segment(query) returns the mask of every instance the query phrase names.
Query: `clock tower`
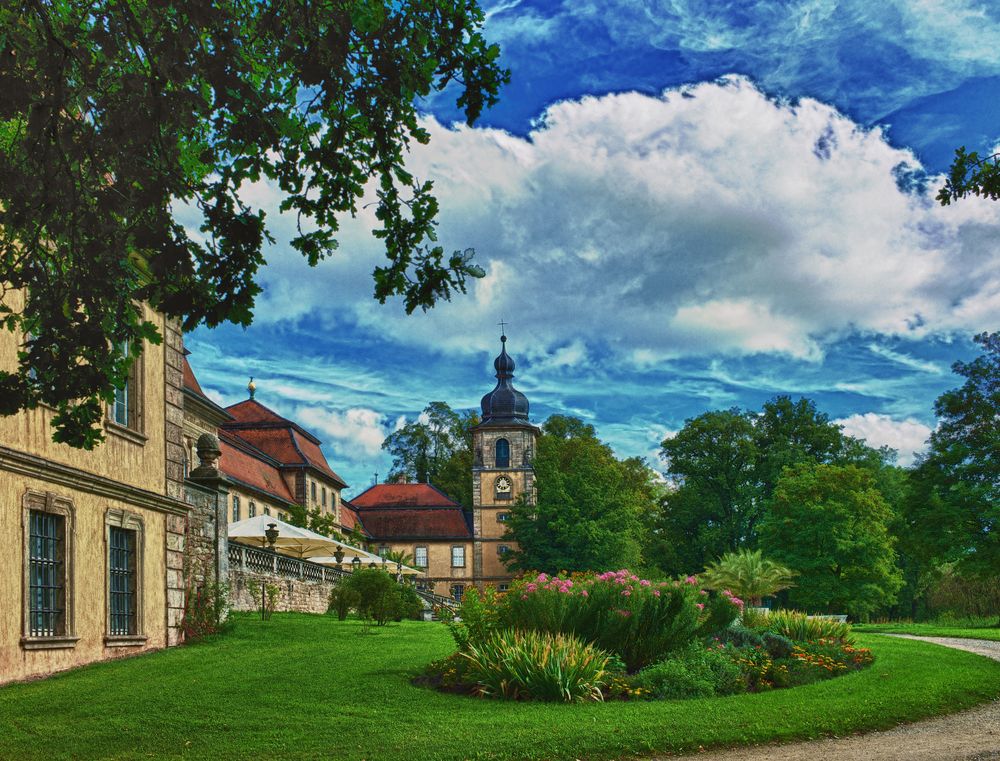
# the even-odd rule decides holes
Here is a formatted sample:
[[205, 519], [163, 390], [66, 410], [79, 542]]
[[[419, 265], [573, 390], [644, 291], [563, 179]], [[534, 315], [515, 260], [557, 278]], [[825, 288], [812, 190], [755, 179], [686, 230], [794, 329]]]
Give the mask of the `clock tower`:
[[502, 588], [510, 581], [513, 575], [503, 562], [505, 553], [516, 546], [503, 538], [512, 506], [523, 497], [531, 505], [535, 499], [534, 474], [532, 464], [539, 429], [530, 423], [528, 417], [529, 404], [527, 398], [512, 385], [515, 363], [506, 351], [507, 336], [501, 335], [502, 349], [494, 363], [497, 381], [495, 388], [481, 399], [482, 421], [473, 430], [473, 576], [477, 586], [493, 585]]

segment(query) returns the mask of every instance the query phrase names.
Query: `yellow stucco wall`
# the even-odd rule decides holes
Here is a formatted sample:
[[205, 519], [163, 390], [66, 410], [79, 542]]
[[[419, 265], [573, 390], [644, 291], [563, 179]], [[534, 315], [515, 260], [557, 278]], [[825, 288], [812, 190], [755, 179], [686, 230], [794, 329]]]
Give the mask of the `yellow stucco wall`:
[[[141, 443], [117, 433], [114, 424], [105, 424], [105, 442], [93, 451], [85, 451], [52, 442], [51, 409], [41, 408], [0, 418], [0, 444], [28, 453], [161, 494], [165, 493], [164, 357], [165, 345], [145, 344], [141, 358], [141, 393], [142, 435], [146, 440]], [[0, 368], [16, 367], [20, 338], [5, 330], [0, 330]], [[144, 317], [157, 325], [162, 334], [166, 332], [163, 317], [147, 309]]]
[[256, 515], [265, 515], [265, 507], [269, 509], [271, 516], [284, 520], [288, 519], [287, 507], [276, 500], [270, 500], [262, 497], [258, 494], [242, 487], [238, 484], [232, 484], [229, 488], [229, 494], [226, 513], [228, 523], [233, 521], [233, 496], [238, 496], [240, 500], [240, 510], [241, 520], [251, 517], [249, 510], [251, 501], [255, 504]]
[[[471, 542], [453, 541], [433, 542], [429, 540], [419, 542], [393, 542], [388, 543], [391, 550], [395, 552], [403, 552], [413, 557], [416, 546], [426, 546], [428, 550], [428, 565], [424, 577], [416, 577], [421, 580], [440, 579], [433, 583], [433, 592], [443, 595], [450, 595], [450, 585], [457, 583], [471, 585], [473, 581], [473, 548]], [[456, 568], [451, 567], [451, 546], [463, 546], [465, 550], [465, 566]]]
[[[4, 498], [0, 513], [0, 546], [5, 550], [0, 556], [0, 683], [45, 674], [102, 659], [124, 656], [166, 646], [165, 585], [165, 514], [18, 474], [0, 470], [0, 493]], [[73, 648], [51, 650], [26, 650], [21, 647], [24, 624], [24, 539], [22, 497], [29, 490], [36, 492], [50, 492], [73, 503], [72, 581], [68, 593], [72, 599], [75, 634], [80, 638]], [[125, 510], [140, 516], [143, 522], [142, 583], [143, 634], [148, 638], [144, 645], [124, 647], [106, 647], [108, 590], [105, 516], [108, 508]]]

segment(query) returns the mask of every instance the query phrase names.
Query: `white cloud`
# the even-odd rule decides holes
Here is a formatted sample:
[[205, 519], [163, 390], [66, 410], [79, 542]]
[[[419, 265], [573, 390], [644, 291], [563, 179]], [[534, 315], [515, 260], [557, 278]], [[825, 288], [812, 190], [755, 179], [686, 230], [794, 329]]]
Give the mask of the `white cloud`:
[[925, 449], [926, 442], [933, 429], [913, 419], [897, 420], [887, 415], [869, 412], [864, 414], [857, 414], [833, 421], [843, 427], [845, 433], [864, 440], [871, 446], [876, 447], [887, 446], [898, 451], [900, 464], [907, 467], [913, 463], [916, 455]]
[[858, 331], [914, 338], [983, 329], [1000, 315], [1000, 277], [994, 265], [1000, 249], [1000, 205], [974, 199], [942, 209], [931, 198], [899, 190], [894, 173], [899, 165], [918, 166], [911, 153], [890, 146], [880, 131], [865, 131], [830, 107], [808, 98], [794, 105], [770, 99], [741, 77], [669, 91], [658, 97], [627, 93], [553, 104], [527, 140], [494, 129], [447, 128], [429, 119], [430, 147], [415, 146], [409, 165], [418, 177], [433, 179], [442, 209], [438, 236], [447, 248], [474, 246], [488, 276], [472, 284], [468, 295], [403, 320], [400, 305], [380, 306], [371, 299], [371, 270], [383, 256], [368, 232], [377, 225], [369, 207], [343, 226], [340, 255], [310, 271], [296, 253], [278, 248], [264, 274], [267, 291], [256, 314], [258, 322], [294, 321], [307, 316], [323, 325], [348, 321], [395, 338], [447, 351], [494, 350], [497, 319], [510, 319], [511, 347], [559, 357], [583, 353], [596, 341], [640, 362], [692, 354], [778, 353], [811, 361], [821, 357], [825, 342]]
[[319, 407], [300, 407], [297, 411], [294, 419], [306, 428], [327, 436], [340, 454], [351, 459], [359, 459], [363, 457], [378, 457], [381, 452], [381, 445], [389, 431], [384, 415], [371, 409], [363, 408], [352, 408], [342, 412]]

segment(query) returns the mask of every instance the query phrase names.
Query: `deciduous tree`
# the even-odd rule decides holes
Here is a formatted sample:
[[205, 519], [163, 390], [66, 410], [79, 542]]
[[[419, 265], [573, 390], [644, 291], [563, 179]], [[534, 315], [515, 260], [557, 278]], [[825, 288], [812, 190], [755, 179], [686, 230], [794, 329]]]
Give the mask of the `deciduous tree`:
[[480, 421], [474, 410], [458, 414], [446, 402], [430, 402], [417, 420], [409, 422], [386, 438], [381, 447], [393, 456], [393, 464], [389, 479], [402, 474], [419, 483], [431, 483], [464, 507], [471, 510], [472, 498], [471, 470], [473, 461], [471, 429]]
[[905, 504], [908, 528], [920, 543], [925, 556], [938, 561], [954, 561], [959, 571], [984, 576], [995, 574], [1000, 565], [1000, 332], [979, 334], [973, 339], [984, 351], [971, 362], [955, 362], [953, 371], [966, 380], [962, 386], [943, 393], [934, 404], [940, 423], [931, 436], [929, 453], [919, 464], [911, 480], [911, 492]]
[[878, 608], [892, 604], [902, 583], [901, 573], [897, 567], [894, 540], [887, 528], [894, 515], [877, 487], [874, 473], [858, 466], [802, 463], [785, 470], [776, 485], [767, 516], [761, 526], [761, 546], [766, 555], [798, 573], [797, 585], [788, 592], [792, 605], [810, 612], [848, 613], [862, 619]]
[[[434, 221], [438, 208], [429, 180], [411, 175], [404, 161], [408, 146], [430, 139], [416, 108], [421, 98], [450, 87], [470, 124], [492, 102], [509, 74], [497, 65], [499, 50], [481, 35], [484, 13], [474, 0], [427, 0], [315, 2], [304, 0], [102, 0], [18, 0], [0, 6], [0, 284], [25, 297], [19, 302], [8, 292], [1, 305], [3, 324], [25, 336], [17, 372], [0, 371], [0, 414], [51, 404], [56, 440], [90, 448], [101, 440], [101, 410], [124, 380], [139, 346], [160, 340], [155, 325], [143, 317], [142, 302], [183, 321], [185, 329], [228, 321], [250, 324], [264, 244], [271, 240], [263, 212], [241, 188], [265, 179], [281, 194], [281, 210], [297, 216], [298, 229], [290, 244], [313, 265], [336, 250], [339, 221], [370, 196], [388, 261], [374, 270], [375, 298], [402, 297], [408, 313], [465, 288], [466, 278], [482, 274], [467, 251], [448, 254], [436, 241]], [[183, 205], [200, 220], [197, 231], [181, 224], [174, 212]]]
[[545, 422], [533, 462], [537, 492], [537, 504], [522, 502], [513, 506], [508, 526], [508, 537], [518, 543], [520, 549], [511, 553], [508, 560], [512, 568], [551, 572], [635, 567], [641, 560], [641, 515], [654, 507], [651, 472], [642, 461], [635, 458], [619, 460], [608, 446], [599, 440], [593, 427], [576, 418], [555, 415]]

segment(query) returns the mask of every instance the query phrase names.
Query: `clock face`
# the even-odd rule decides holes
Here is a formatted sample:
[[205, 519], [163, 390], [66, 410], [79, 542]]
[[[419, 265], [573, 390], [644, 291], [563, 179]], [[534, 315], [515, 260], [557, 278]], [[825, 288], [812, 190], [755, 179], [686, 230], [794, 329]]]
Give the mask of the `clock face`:
[[509, 493], [511, 490], [511, 482], [509, 478], [505, 476], [501, 476], [496, 479], [495, 485], [496, 491], [500, 493]]

